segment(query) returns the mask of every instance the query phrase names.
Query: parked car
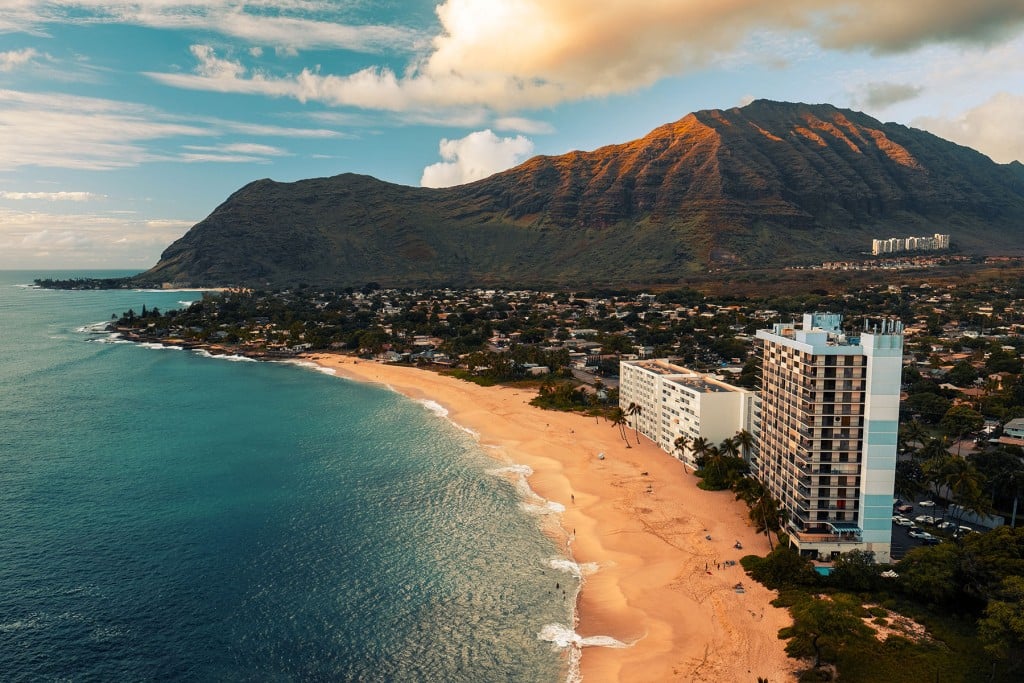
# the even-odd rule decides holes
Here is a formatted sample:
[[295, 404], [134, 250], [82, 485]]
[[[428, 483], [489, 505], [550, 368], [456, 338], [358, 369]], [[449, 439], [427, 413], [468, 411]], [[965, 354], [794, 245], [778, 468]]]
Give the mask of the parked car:
[[896, 507], [897, 512], [904, 514], [913, 512], [913, 505], [908, 504], [904, 504]]
[[893, 522], [900, 526], [908, 527], [913, 526], [913, 521], [907, 518], [899, 515], [893, 517]]
[[918, 503], [919, 506], [924, 507], [933, 507], [935, 506], [935, 502], [930, 500], [926, 500]]
[[972, 528], [967, 526], [961, 525], [956, 530], [954, 533], [959, 536], [974, 533], [979, 533], [978, 531]]
[[912, 531], [908, 534], [913, 538], [917, 538], [926, 542], [930, 542], [932, 540], [937, 540], [936, 537], [929, 533], [924, 531], [919, 530], [917, 531]]
[[947, 530], [955, 528], [957, 526], [952, 522], [947, 520], [940, 522], [936, 525], [938, 529], [943, 530]]
[[935, 517], [928, 515], [921, 515], [914, 518], [914, 521], [919, 524], [927, 524], [931, 525], [935, 523], [936, 520]]

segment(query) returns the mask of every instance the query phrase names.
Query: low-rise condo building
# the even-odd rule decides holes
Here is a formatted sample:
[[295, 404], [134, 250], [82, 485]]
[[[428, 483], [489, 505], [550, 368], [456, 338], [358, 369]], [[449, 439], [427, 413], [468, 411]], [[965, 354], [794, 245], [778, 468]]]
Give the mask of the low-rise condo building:
[[682, 453], [674, 446], [681, 435], [689, 442], [701, 437], [715, 444], [744, 430], [756, 437], [758, 396], [757, 392], [727, 384], [708, 375], [696, 372], [662, 359], [620, 362], [620, 407], [632, 413], [628, 418], [638, 431], [657, 444], [665, 451], [693, 466], [693, 451], [688, 446]]

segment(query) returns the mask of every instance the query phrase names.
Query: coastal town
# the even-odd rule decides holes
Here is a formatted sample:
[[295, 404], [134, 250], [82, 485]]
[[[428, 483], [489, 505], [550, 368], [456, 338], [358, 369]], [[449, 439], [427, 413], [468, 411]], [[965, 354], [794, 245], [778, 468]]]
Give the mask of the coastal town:
[[[230, 290], [209, 294], [182, 311], [132, 310], [114, 315], [110, 327], [127, 338], [271, 360], [313, 358], [394, 385], [400, 376], [372, 374], [391, 367], [471, 384], [484, 396], [502, 386], [515, 389], [536, 407], [604, 419], [626, 448], [657, 448], [686, 472], [694, 471], [703, 490], [731, 490], [749, 506], [750, 527], [770, 543], [768, 556], [742, 558], [747, 575], [788, 596], [795, 624], [780, 631], [791, 656], [813, 659], [815, 673], [831, 666], [849, 674], [868, 647], [860, 621], [875, 629], [908, 619], [920, 628], [947, 629], [946, 615], [962, 610], [978, 619], [967, 661], [1014, 670], [1008, 658], [1023, 643], [1010, 617], [1021, 605], [1017, 502], [1024, 489], [1024, 392], [1021, 352], [1024, 347], [1024, 287], [1019, 278], [991, 278], [980, 284], [954, 279], [871, 285], [836, 293], [823, 291], [767, 297], [710, 295], [694, 290], [566, 292], [488, 289], [396, 290], [373, 285], [330, 292], [303, 287], [281, 292]], [[814, 630], [833, 618], [849, 633], [829, 632], [823, 651]], [[921, 639], [897, 629], [923, 659], [935, 658]], [[839, 592], [825, 607], [813, 595], [825, 588]], [[885, 609], [871, 607], [871, 600], [888, 600]]]

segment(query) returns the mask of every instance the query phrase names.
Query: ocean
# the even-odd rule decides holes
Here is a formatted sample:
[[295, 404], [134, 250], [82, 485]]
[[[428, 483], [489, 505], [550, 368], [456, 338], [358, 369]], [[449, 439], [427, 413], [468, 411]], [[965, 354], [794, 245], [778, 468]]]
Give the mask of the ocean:
[[491, 459], [472, 435], [445, 419], [439, 405], [415, 402], [381, 388], [349, 382], [310, 367], [210, 357], [202, 353], [126, 343], [94, 326], [130, 308], [180, 308], [201, 294], [170, 291], [46, 291], [26, 286], [34, 277], [115, 276], [125, 273], [0, 273], [0, 680], [11, 681], [560, 681], [575, 678], [579, 652], [570, 642], [579, 572], [541, 528], [555, 506], [536, 499], [525, 486], [524, 467]]

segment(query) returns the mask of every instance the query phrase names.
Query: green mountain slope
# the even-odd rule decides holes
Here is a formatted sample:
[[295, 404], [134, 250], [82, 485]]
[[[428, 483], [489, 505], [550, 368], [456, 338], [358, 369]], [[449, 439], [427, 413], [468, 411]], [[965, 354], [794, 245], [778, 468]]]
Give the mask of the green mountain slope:
[[156, 267], [138, 276], [138, 281], [206, 285], [356, 285], [372, 281], [391, 286], [447, 285], [608, 285], [663, 282], [712, 268], [763, 267], [853, 257], [869, 249], [871, 237], [950, 233], [956, 248], [969, 253], [1020, 253], [1024, 228], [1024, 165], [999, 165], [977, 152], [921, 131], [829, 106], [759, 101], [742, 108], [696, 112], [628, 143], [554, 157], [535, 157], [517, 167], [476, 182], [447, 189], [411, 188], [352, 174], [287, 183], [259, 180], [242, 188], [165, 251]]

